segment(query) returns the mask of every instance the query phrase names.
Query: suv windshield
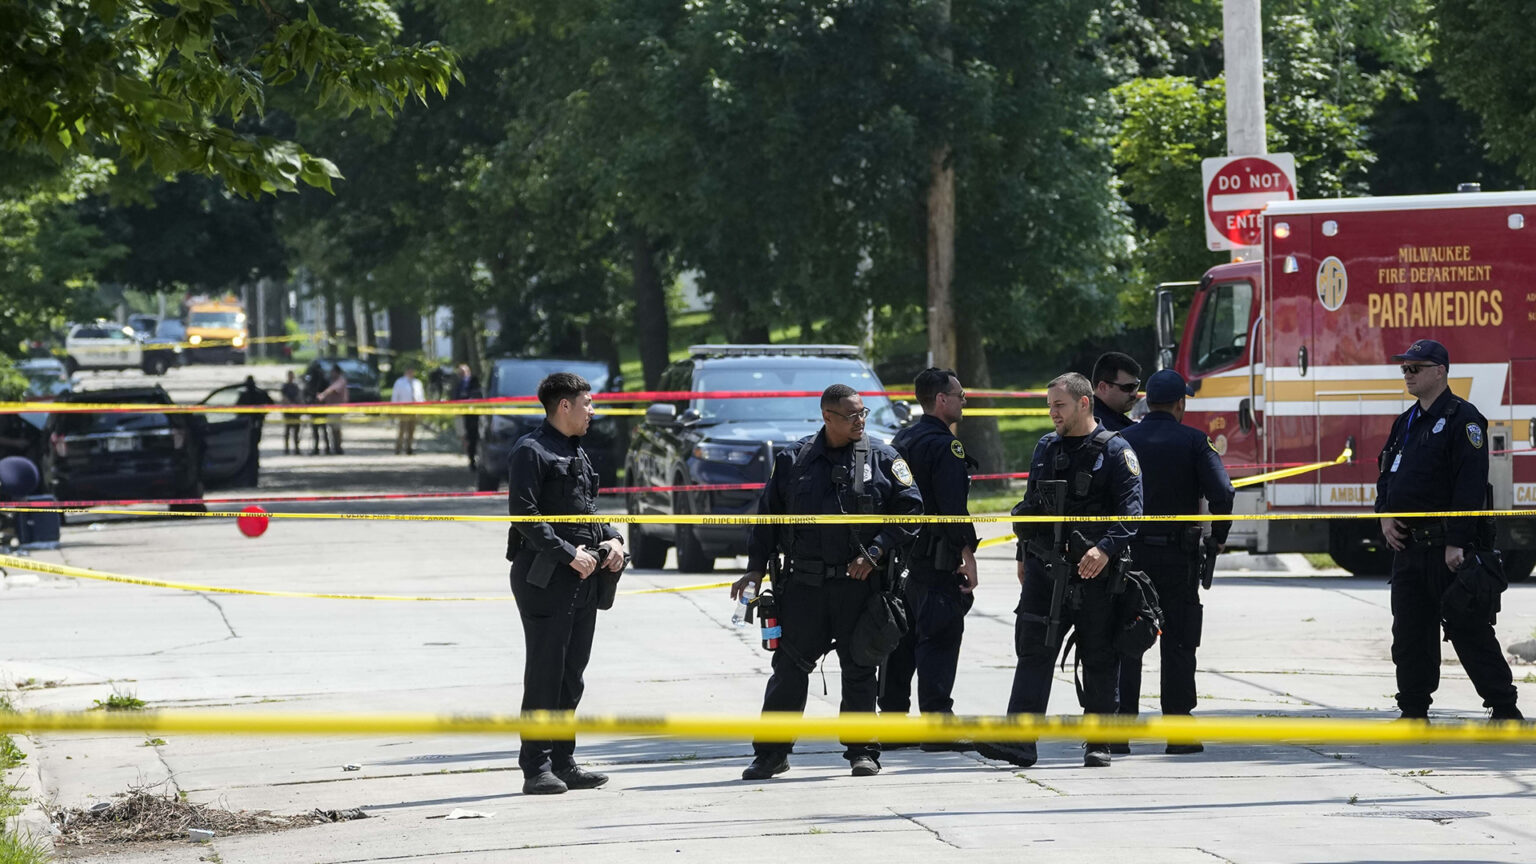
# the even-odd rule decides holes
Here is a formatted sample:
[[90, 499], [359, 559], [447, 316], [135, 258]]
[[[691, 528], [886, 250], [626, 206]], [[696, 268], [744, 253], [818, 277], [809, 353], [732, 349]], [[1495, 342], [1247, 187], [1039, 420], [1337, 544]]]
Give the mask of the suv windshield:
[[[769, 367], [703, 368], [695, 379], [695, 390], [707, 392], [775, 391], [809, 391], [819, 393], [834, 383], [844, 383], [861, 392], [883, 389], [868, 369], [855, 362], [831, 363], [799, 362], [777, 368]], [[691, 407], [705, 420], [725, 422], [760, 420], [803, 420], [820, 423], [821, 413], [819, 396], [793, 397], [715, 399], [701, 398], [694, 400]], [[892, 427], [899, 425], [888, 398], [881, 396], [864, 396], [863, 403], [870, 410], [869, 425]]]
[[559, 371], [573, 372], [585, 378], [591, 386], [594, 393], [603, 392], [608, 388], [608, 373], [605, 365], [555, 361], [516, 360], [498, 362], [495, 367], [490, 397], [536, 396], [539, 383], [549, 374]]
[[196, 327], [233, 329], [242, 326], [244, 317], [243, 313], [229, 312], [197, 311], [190, 314], [187, 326]]

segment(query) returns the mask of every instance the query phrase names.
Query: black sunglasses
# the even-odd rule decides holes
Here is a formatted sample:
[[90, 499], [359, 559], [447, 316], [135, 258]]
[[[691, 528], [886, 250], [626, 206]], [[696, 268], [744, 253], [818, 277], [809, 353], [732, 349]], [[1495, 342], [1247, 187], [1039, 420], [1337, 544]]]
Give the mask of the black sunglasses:
[[1437, 366], [1440, 364], [1405, 364], [1400, 367], [1402, 374], [1414, 374]]
[[1127, 394], [1132, 394], [1137, 392], [1141, 384], [1139, 379], [1132, 382], [1123, 384], [1109, 381], [1105, 382]]

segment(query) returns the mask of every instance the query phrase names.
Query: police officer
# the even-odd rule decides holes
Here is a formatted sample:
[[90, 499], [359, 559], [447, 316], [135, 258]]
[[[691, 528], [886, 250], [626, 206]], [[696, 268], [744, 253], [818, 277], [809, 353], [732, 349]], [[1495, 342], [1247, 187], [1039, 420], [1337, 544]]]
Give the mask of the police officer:
[[[1154, 373], [1145, 384], [1149, 414], [1121, 434], [1142, 463], [1143, 502], [1145, 515], [1197, 514], [1202, 496], [1213, 514], [1231, 514], [1235, 491], [1210, 439], [1196, 429], [1182, 424], [1189, 387], [1180, 373], [1167, 368]], [[1200, 642], [1203, 610], [1198, 593], [1204, 560], [1224, 543], [1232, 525], [1228, 520], [1213, 522], [1209, 544], [1202, 538], [1199, 523], [1140, 523], [1132, 545], [1132, 565], [1151, 576], [1164, 616], [1161, 643], [1161, 705], [1164, 715], [1189, 715], [1196, 704], [1195, 673], [1197, 648]], [[1138, 713], [1141, 682], [1142, 654], [1122, 654], [1119, 679], [1119, 714], [1133, 717]], [[1204, 750], [1200, 743], [1168, 743], [1167, 754], [1197, 753]], [[1111, 752], [1129, 753], [1129, 744], [1114, 744]]]
[[[971, 523], [922, 525], [908, 557], [907, 601], [913, 627], [889, 659], [882, 673], [880, 701], [881, 712], [906, 714], [910, 705], [911, 680], [915, 671], [918, 681], [918, 708], [923, 713], [953, 714], [952, 694], [964, 628], [964, 616], [972, 605], [977, 576], [975, 553], [978, 538]], [[930, 368], [917, 375], [913, 389], [924, 414], [919, 421], [898, 432], [891, 444], [910, 465], [922, 497], [924, 513], [943, 515], [969, 515], [967, 501], [971, 470], [976, 464], [950, 430], [962, 418], [966, 395], [953, 370]], [[956, 749], [952, 744], [924, 744], [924, 750]]]
[[[1488, 455], [1485, 417], [1472, 405], [1451, 393], [1447, 383], [1449, 359], [1446, 348], [1434, 340], [1417, 340], [1405, 353], [1393, 357], [1401, 366], [1408, 392], [1418, 401], [1397, 418], [1379, 458], [1380, 473], [1375, 509], [1384, 513], [1483, 509], [1487, 500]], [[1383, 518], [1380, 523], [1386, 542], [1395, 550], [1391, 572], [1392, 652], [1398, 684], [1397, 702], [1403, 718], [1426, 718], [1441, 672], [1440, 636], [1443, 614], [1441, 599], [1468, 555], [1491, 544], [1491, 536], [1479, 543], [1477, 518]], [[1521, 719], [1511, 672], [1494, 634], [1490, 614], [1445, 622], [1445, 634], [1494, 719]]]
[[[731, 587], [733, 600], [748, 586], [758, 589], [770, 559], [782, 553], [786, 557], [773, 585], [782, 633], [764, 696], [763, 711], [803, 711], [807, 700], [809, 671], [835, 645], [842, 669], [842, 712], [873, 712], [876, 707], [876, 667], [856, 664], [848, 642], [891, 557], [911, 542], [916, 526], [878, 524], [825, 526], [756, 525], [750, 534], [748, 572]], [[824, 391], [820, 403], [824, 425], [816, 435], [804, 438], [776, 456], [771, 477], [759, 500], [759, 514], [920, 514], [923, 502], [909, 467], [891, 447], [865, 436], [867, 411], [855, 389], [838, 383]], [[787, 770], [791, 743], [754, 742], [755, 759], [742, 773], [743, 780], [766, 780]], [[871, 776], [880, 772], [879, 745], [873, 742], [843, 742], [853, 776]]]
[[1107, 430], [1117, 432], [1130, 427], [1133, 422], [1128, 415], [1137, 402], [1140, 383], [1141, 366], [1131, 356], [1120, 352], [1108, 352], [1097, 358], [1092, 371], [1092, 380], [1094, 389], [1093, 406], [1093, 415]]
[[[1115, 647], [1114, 593], [1122, 573], [1122, 557], [1135, 531], [1132, 525], [1119, 522], [1067, 522], [1063, 531], [1072, 541], [1066, 551], [1071, 574], [1059, 631], [1048, 645], [1052, 587], [1040, 546], [1052, 547], [1053, 527], [1042, 523], [1018, 523], [1021, 596], [1016, 612], [1015, 638], [1018, 661], [1007, 713], [1046, 713], [1056, 659], [1068, 626], [1075, 630], [1077, 653], [1083, 671], [1080, 701], [1086, 714], [1113, 714], [1117, 704], [1118, 657]], [[1046, 395], [1054, 430], [1041, 438], [1031, 460], [1029, 487], [1015, 514], [1049, 515], [1042, 481], [1066, 481], [1066, 515], [1137, 516], [1142, 513], [1142, 487], [1138, 457], [1125, 441], [1093, 418], [1092, 385], [1079, 373], [1064, 374], [1051, 382]], [[1036, 761], [1035, 743], [1003, 744], [977, 742], [978, 752], [990, 758], [1000, 758], [1027, 767]], [[1107, 767], [1112, 759], [1106, 743], [1087, 743], [1084, 766]]]
[[[590, 656], [597, 613], [598, 556], [591, 551], [604, 546], [602, 566], [616, 575], [623, 569], [625, 549], [618, 533], [610, 524], [584, 523], [513, 522], [508, 535], [511, 586], [520, 615], [526, 648], [522, 710], [575, 711], [584, 691], [583, 673]], [[516, 441], [509, 455], [509, 511], [512, 516], [596, 514], [599, 477], [581, 443], [594, 413], [590, 383], [574, 373], [558, 372], [548, 376], [538, 385], [538, 397], [547, 412], [543, 425]], [[524, 740], [518, 753], [526, 794], [559, 794], [571, 789], [593, 789], [607, 782], [608, 776], [583, 769], [573, 759], [575, 740]]]

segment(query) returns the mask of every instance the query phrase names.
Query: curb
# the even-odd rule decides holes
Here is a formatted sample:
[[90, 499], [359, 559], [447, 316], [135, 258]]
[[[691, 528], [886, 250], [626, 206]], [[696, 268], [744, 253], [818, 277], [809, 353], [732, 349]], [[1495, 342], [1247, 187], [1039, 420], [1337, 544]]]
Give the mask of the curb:
[[25, 755], [25, 760], [19, 767], [5, 773], [4, 781], [7, 785], [16, 787], [17, 794], [25, 798], [27, 803], [19, 814], [7, 820], [5, 827], [22, 837], [38, 843], [51, 857], [54, 851], [54, 829], [43, 805], [46, 795], [36, 743], [25, 735], [13, 734], [10, 739]]

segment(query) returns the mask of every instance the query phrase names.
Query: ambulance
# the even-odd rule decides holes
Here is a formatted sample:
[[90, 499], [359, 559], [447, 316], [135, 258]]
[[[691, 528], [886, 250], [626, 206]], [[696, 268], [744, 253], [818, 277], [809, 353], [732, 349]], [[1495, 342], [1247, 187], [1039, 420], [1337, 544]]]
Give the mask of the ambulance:
[[[1184, 422], [1206, 432], [1235, 479], [1290, 465], [1334, 460], [1347, 450], [1353, 456], [1341, 464], [1239, 490], [1237, 513], [1367, 513], [1374, 504], [1380, 452], [1396, 416], [1411, 405], [1398, 364], [1390, 359], [1418, 339], [1435, 339], [1449, 349], [1449, 387], [1487, 416], [1493, 508], [1529, 510], [1532, 517], [1498, 519], [1499, 541], [1511, 579], [1525, 578], [1536, 564], [1536, 192], [1454, 194], [1271, 202], [1259, 215], [1264, 246], [1257, 259], [1218, 265], [1197, 282], [1178, 335], [1177, 289], [1161, 285], [1157, 299], [1159, 364], [1180, 371], [1195, 389]], [[1254, 553], [1329, 552], [1340, 567], [1357, 574], [1387, 573], [1391, 554], [1374, 519], [1238, 521], [1229, 542]]]

